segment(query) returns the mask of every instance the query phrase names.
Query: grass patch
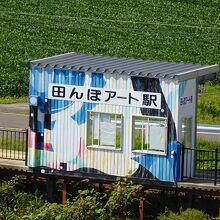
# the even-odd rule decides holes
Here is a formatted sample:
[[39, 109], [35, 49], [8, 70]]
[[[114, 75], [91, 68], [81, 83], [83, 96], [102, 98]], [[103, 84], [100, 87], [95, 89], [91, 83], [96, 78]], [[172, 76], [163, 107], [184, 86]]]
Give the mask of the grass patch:
[[193, 209], [186, 209], [186, 210], [179, 213], [175, 213], [171, 211], [166, 211], [166, 213], [161, 215], [156, 219], [160, 220], [184, 220], [189, 219], [206, 220], [211, 220], [211, 217], [207, 214], [199, 210]]
[[26, 151], [26, 136], [25, 132], [21, 132], [13, 131], [7, 132], [1, 131], [0, 134], [0, 154], [2, 150], [13, 151]]
[[26, 142], [24, 141], [18, 140], [14, 141], [16, 140], [7, 140], [6, 142], [6, 138], [4, 141], [1, 137], [0, 139], [0, 152], [3, 148], [3, 150], [14, 151], [24, 151], [25, 153], [26, 147]]
[[198, 107], [197, 111], [198, 115], [198, 123], [205, 124], [213, 124], [220, 125], [220, 84], [215, 83], [211, 82], [207, 82], [205, 85], [205, 93], [199, 94], [198, 97]]
[[205, 85], [205, 94], [208, 93], [217, 93], [220, 97], [220, 84], [211, 82], [207, 82]]
[[217, 148], [220, 150], [220, 142], [210, 141], [205, 140], [201, 138], [198, 138], [197, 141], [196, 146], [197, 144], [197, 149], [213, 149], [213, 150]]
[[[215, 168], [215, 149], [217, 148], [219, 152], [218, 155], [220, 155], [220, 142], [208, 141], [198, 138], [197, 140], [196, 149], [198, 149], [197, 153], [196, 154], [197, 161], [196, 162], [196, 168], [199, 170], [214, 170]], [[204, 149], [208, 151], [203, 151], [202, 149]], [[218, 169], [219, 167], [220, 163], [218, 163]], [[200, 150], [201, 149], [201, 152]]]
[[28, 97], [0, 97], [0, 104], [7, 104], [22, 103], [27, 103], [28, 101]]
[[220, 92], [216, 92], [214, 93], [208, 93], [200, 94], [198, 100], [198, 111], [197, 109], [198, 117], [198, 123], [205, 124], [220, 124]]

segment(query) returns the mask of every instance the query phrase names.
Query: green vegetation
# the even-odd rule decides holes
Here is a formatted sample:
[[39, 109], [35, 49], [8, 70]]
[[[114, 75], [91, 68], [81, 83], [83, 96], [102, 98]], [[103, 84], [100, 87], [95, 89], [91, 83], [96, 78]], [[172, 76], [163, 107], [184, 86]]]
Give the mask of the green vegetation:
[[[215, 156], [216, 158], [215, 151], [216, 147], [220, 153], [220, 142], [208, 141], [201, 139], [197, 139], [197, 144], [196, 142], [197, 149], [201, 149], [201, 150], [202, 151], [197, 151], [196, 157], [197, 159], [195, 166], [196, 164], [196, 169], [200, 170], [200, 169], [204, 170], [205, 169], [209, 169], [214, 170], [215, 168]], [[220, 165], [219, 161], [217, 164], [218, 167]], [[206, 151], [203, 151], [202, 149], [206, 149]], [[219, 152], [218, 155], [220, 155]], [[207, 151], [208, 149], [208, 153]]]
[[10, 151], [24, 151], [25, 153], [26, 147], [26, 141], [18, 138], [4, 138], [0, 137], [0, 150], [5, 149], [6, 149]]
[[[142, 186], [124, 182], [118, 182], [113, 184], [111, 188], [101, 189], [96, 185], [92, 184], [85, 180], [77, 183], [73, 182], [70, 183], [68, 189], [68, 199], [63, 208], [58, 202], [50, 204], [45, 200], [45, 196], [39, 191], [46, 187], [44, 181], [38, 182], [35, 178], [34, 187], [39, 189], [33, 193], [25, 191], [33, 185], [33, 181], [30, 185], [24, 184], [24, 177], [16, 177], [7, 182], [3, 180], [0, 190], [0, 200], [1, 204], [0, 209], [0, 219], [9, 219], [18, 220], [22, 219], [29, 220], [66, 220], [70, 219], [75, 220], [92, 220], [97, 219], [104, 220], [139, 219], [139, 204], [140, 198], [144, 198], [145, 212], [145, 219], [158, 219], [160, 220], [165, 219], [210, 219], [209, 215], [194, 209], [187, 209], [183, 212], [185, 204], [186, 198], [184, 194], [180, 194], [164, 192], [157, 192], [153, 193], [148, 191], [144, 191]], [[207, 197], [197, 199], [194, 204], [200, 208], [199, 204], [203, 204], [207, 211], [215, 217], [219, 202]], [[57, 182], [57, 194], [61, 195], [60, 191], [61, 187]], [[181, 210], [180, 214], [176, 214]], [[208, 207], [204, 205], [209, 204]]]
[[207, 93], [220, 93], [220, 84], [219, 84], [214, 81], [215, 82], [207, 82], [204, 87], [205, 89], [205, 94], [204, 95]]
[[142, 186], [129, 183], [115, 183], [110, 191], [99, 192], [97, 188], [87, 183], [87, 189], [79, 189], [76, 184], [73, 186], [78, 188], [78, 192], [73, 192], [76, 194], [73, 199], [69, 199], [64, 207], [57, 203], [49, 204], [44, 200], [42, 195], [37, 192], [34, 195], [26, 193], [21, 189], [22, 183], [20, 178], [17, 177], [8, 182], [3, 182], [2, 186], [0, 189], [0, 200], [1, 204], [0, 209], [0, 219], [30, 219], [41, 220], [45, 219], [50, 220], [72, 219], [76, 220], [109, 219], [124, 219], [132, 214], [131, 208], [139, 198]]
[[199, 138], [198, 138], [196, 143], [197, 147], [197, 148], [202, 149], [213, 149], [213, 150], [217, 148], [220, 150], [220, 142], [211, 141], [207, 141], [203, 139]]
[[168, 211], [163, 215], [160, 215], [158, 218], [158, 220], [187, 220], [191, 219], [202, 220], [211, 220], [211, 217], [203, 212], [195, 209], [188, 209], [186, 210], [180, 213], [180, 214]]
[[[36, 191], [34, 195], [26, 193], [23, 190], [19, 189], [19, 179], [20, 178], [16, 177], [11, 180], [12, 181], [4, 182], [2, 184], [0, 190], [0, 218], [1, 220], [6, 219], [11, 219], [15, 220], [17, 219], [21, 219], [21, 217], [28, 214], [33, 215], [30, 213], [32, 213], [39, 209], [45, 202], [42, 195], [41, 195]], [[30, 218], [23, 218], [26, 219], [32, 219]]]
[[211, 124], [220, 124], [220, 90], [219, 92], [211, 93], [207, 93], [199, 95], [198, 106], [198, 123]]
[[51, 0], [46, 1], [42, 0], [2, 0], [0, 6], [1, 31], [0, 42], [1, 55], [0, 64], [0, 92], [1, 96], [26, 96], [28, 92], [28, 62], [31, 60], [68, 52], [73, 51], [81, 53], [100, 54], [115, 56], [121, 56], [138, 58], [189, 62], [196, 63], [219, 64], [220, 58], [219, 50], [220, 40], [220, 36], [219, 16], [220, 10], [218, 0], [186, 0], [182, 1], [178, 0], [162, 0], [154, 1], [150, 0], [144, 1], [103, 0], [61, 1], [55, 2]]
[[0, 104], [6, 104], [21, 103], [27, 103], [28, 99], [27, 97], [0, 97]]

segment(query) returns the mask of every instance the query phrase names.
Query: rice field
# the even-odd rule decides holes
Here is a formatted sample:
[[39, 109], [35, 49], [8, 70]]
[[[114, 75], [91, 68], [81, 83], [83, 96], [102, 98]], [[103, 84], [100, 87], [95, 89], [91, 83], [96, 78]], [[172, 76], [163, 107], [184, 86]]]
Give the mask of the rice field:
[[31, 0], [2, 0], [0, 4], [0, 27], [1, 31], [0, 38], [0, 47], [1, 51], [0, 56], [0, 96], [26, 96], [28, 92], [28, 72], [29, 61], [40, 58], [73, 51], [80, 53], [130, 57], [146, 59], [168, 60], [169, 61], [212, 64], [216, 63], [220, 64], [220, 9], [218, 0], [194, 0], [190, 1], [186, 0], [174, 0], [170, 1], [166, 0], [116, 0], [87, 0], [75, 1], [61, 0], [57, 1]]

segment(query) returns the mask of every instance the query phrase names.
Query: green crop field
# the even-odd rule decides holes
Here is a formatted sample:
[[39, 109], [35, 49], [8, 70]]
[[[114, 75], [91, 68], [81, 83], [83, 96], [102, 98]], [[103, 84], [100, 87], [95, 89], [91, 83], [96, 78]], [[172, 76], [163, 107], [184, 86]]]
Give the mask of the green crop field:
[[81, 53], [98, 54], [139, 58], [189, 62], [194, 63], [205, 63], [209, 64], [220, 63], [220, 13], [219, 0], [104, 0], [87, 0], [75, 1], [61, 0], [57, 1], [49, 0], [2, 0], [0, 4], [0, 27], [1, 31], [0, 38], [0, 92], [1, 96], [26, 96], [28, 92], [28, 62], [31, 60], [63, 53], [73, 51]]

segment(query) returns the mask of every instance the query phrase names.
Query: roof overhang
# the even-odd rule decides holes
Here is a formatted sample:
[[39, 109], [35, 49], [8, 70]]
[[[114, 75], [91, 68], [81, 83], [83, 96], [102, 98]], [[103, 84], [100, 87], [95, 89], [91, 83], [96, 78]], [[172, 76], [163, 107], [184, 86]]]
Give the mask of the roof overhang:
[[202, 82], [215, 79], [216, 75], [216, 74], [219, 70], [219, 65], [215, 64], [217, 65], [212, 65], [205, 67], [200, 68], [193, 71], [190, 71], [184, 72], [180, 74], [176, 74], [173, 78], [179, 81], [181, 81], [193, 79], [197, 78], [197, 79], [199, 83]]
[[170, 79], [176, 81], [180, 81], [193, 79], [197, 79], [198, 82], [204, 82], [208, 80], [213, 80], [219, 70], [219, 65], [214, 65], [182, 63], [183, 62], [178, 63], [165, 61], [149, 60], [136, 59], [130, 58], [116, 57], [102, 56], [104, 55], [79, 54], [72, 52], [71, 53], [63, 54], [51, 57], [31, 61], [30, 64], [32, 67], [54, 69], [63, 69], [67, 70], [97, 72], [117, 74], [127, 74], [130, 76], [147, 78]]

